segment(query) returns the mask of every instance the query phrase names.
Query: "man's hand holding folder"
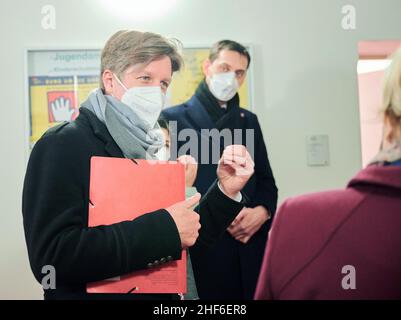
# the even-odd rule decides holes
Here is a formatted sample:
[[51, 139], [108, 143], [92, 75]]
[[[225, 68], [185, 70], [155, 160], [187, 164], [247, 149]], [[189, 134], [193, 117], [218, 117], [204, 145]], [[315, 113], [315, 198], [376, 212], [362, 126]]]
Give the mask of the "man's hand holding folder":
[[181, 243], [183, 249], [190, 247], [194, 245], [199, 235], [199, 230], [201, 227], [199, 214], [194, 211], [195, 206], [198, 204], [201, 196], [198, 192], [196, 195], [184, 201], [175, 204], [171, 206], [166, 209], [172, 217], [176, 225], [180, 235]]

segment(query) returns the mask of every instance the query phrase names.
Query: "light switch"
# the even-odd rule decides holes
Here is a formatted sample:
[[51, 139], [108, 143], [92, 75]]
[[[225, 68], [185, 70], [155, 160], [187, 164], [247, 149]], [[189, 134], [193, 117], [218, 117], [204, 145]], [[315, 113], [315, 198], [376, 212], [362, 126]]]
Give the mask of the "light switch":
[[307, 162], [308, 166], [329, 166], [329, 135], [312, 135], [306, 137], [307, 158]]

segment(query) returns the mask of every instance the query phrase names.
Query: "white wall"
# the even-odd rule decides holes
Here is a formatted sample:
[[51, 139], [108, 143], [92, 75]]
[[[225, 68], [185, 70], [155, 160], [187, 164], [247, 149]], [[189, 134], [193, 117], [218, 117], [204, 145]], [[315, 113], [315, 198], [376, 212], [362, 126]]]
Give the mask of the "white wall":
[[[401, 39], [401, 2], [397, 0], [222, 0], [178, 0], [179, 6], [163, 18], [146, 22], [127, 21], [123, 22], [96, 5], [96, 0], [29, 0], [1, 0], [0, 5], [0, 39], [2, 43], [0, 53], [1, 74], [0, 81], [1, 94], [0, 139], [0, 211], [1, 215], [0, 266], [0, 299], [41, 299], [41, 289], [34, 281], [29, 268], [23, 234], [21, 214], [21, 196], [25, 165], [25, 142], [24, 69], [23, 60], [25, 47], [38, 46], [101, 46], [112, 33], [119, 29], [127, 28], [151, 31], [177, 37], [187, 44], [212, 43], [222, 38], [230, 38], [254, 45], [255, 110], [259, 117], [268, 146], [271, 161], [280, 192], [280, 201], [289, 196], [329, 188], [343, 187], [349, 179], [361, 166], [358, 107], [357, 102], [357, 41], [364, 40]], [[306, 167], [305, 135], [327, 133], [330, 137], [331, 163], [329, 167], [313, 168]], [[355, 5], [357, 12], [357, 30], [347, 32], [341, 28], [341, 7], [347, 4]], [[41, 28], [41, 6], [53, 3], [57, 11], [57, 30], [46, 31]]]

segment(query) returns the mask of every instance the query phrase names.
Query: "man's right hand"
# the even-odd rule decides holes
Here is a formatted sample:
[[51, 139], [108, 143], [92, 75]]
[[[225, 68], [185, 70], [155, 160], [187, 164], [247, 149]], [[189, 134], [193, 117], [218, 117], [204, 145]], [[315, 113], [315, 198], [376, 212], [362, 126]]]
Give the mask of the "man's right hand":
[[175, 204], [167, 208], [166, 209], [172, 217], [178, 229], [181, 241], [181, 245], [183, 249], [190, 247], [194, 245], [199, 235], [199, 229], [201, 228], [199, 215], [194, 211], [193, 212], [194, 207], [198, 204], [202, 196], [198, 193], [196, 195], [184, 201]]

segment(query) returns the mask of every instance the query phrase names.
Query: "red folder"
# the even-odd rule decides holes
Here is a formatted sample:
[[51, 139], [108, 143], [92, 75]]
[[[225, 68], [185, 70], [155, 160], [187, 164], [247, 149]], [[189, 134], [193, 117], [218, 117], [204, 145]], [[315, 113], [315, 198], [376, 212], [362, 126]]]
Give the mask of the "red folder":
[[[129, 221], [147, 213], [166, 207], [181, 201], [185, 200], [185, 174], [183, 165], [176, 162], [167, 162], [98, 157], [92, 157], [91, 161], [89, 217], [88, 222], [89, 228], [101, 225], [109, 225], [124, 221]], [[92, 293], [186, 293], [186, 253], [183, 249], [181, 260], [166, 263], [158, 267], [135, 272], [115, 278], [87, 284], [87, 292]], [[153, 235], [157, 238], [158, 234]]]

